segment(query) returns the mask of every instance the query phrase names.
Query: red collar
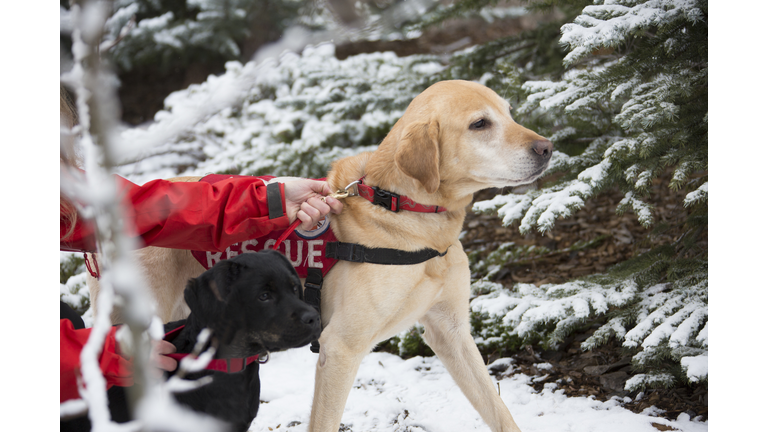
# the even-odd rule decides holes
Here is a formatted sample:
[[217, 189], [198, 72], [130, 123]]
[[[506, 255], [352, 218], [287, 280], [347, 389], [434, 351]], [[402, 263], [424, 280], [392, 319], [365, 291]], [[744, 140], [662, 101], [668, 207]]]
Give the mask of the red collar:
[[433, 213], [444, 212], [448, 210], [445, 207], [433, 205], [425, 205], [417, 203], [406, 196], [387, 191], [374, 186], [374, 187], [363, 184], [364, 176], [359, 181], [357, 185], [357, 190], [359, 195], [372, 203], [386, 208], [391, 211], [396, 212], [400, 210], [405, 210], [414, 212]]
[[[259, 356], [257, 355], [246, 358], [214, 359], [206, 366], [206, 369], [216, 371], [231, 373], [240, 372], [249, 364], [259, 360]], [[169, 341], [173, 340], [181, 331], [185, 327], [183, 325], [166, 333], [164, 340]], [[183, 358], [190, 354], [184, 353], [173, 353], [165, 355], [179, 361]]]

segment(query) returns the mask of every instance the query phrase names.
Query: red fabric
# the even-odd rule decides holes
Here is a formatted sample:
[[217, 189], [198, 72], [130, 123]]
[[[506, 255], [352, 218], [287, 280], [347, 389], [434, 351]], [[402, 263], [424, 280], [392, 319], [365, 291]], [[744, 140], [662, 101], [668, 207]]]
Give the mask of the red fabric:
[[[124, 199], [127, 211], [126, 218], [134, 221], [135, 229], [128, 234], [139, 236], [143, 241], [144, 245], [194, 250], [225, 251], [229, 245], [262, 236], [274, 230], [287, 228], [289, 224], [285, 204], [284, 186], [280, 183], [283, 211], [283, 216], [269, 220], [269, 214], [265, 181], [274, 177], [244, 177], [216, 178], [216, 182], [172, 182], [164, 180], [155, 180], [140, 186], [116, 175], [120, 191], [125, 194]], [[76, 384], [76, 377], [79, 371], [81, 349], [90, 334], [90, 329], [74, 330], [69, 320], [61, 320], [60, 340], [61, 344], [61, 401], [79, 397]], [[132, 385], [131, 363], [118, 354], [113, 328], [106, 339], [100, 363], [109, 387], [113, 385], [124, 386]], [[66, 251], [92, 252], [96, 250], [93, 223], [79, 216], [73, 232], [65, 241], [63, 237], [70, 227], [62, 213], [60, 217], [60, 250]]]
[[[333, 258], [326, 258], [325, 253], [326, 244], [337, 240], [330, 226], [318, 229], [318, 234], [311, 237], [303, 236], [297, 231], [292, 231], [276, 250], [288, 258], [301, 278], [307, 277], [307, 268], [320, 268], [324, 277], [338, 260]], [[222, 252], [192, 251], [192, 255], [204, 268], [209, 269], [218, 261], [228, 259], [243, 253], [254, 252], [267, 249], [271, 249], [283, 232], [276, 231], [259, 238], [233, 244], [228, 247]]]
[[[80, 398], [77, 386], [77, 378], [80, 374], [80, 354], [91, 333], [91, 329], [83, 329], [75, 330], [71, 322], [66, 319], [60, 319], [60, 402]], [[117, 343], [115, 337], [116, 327], [112, 327], [105, 339], [104, 348], [99, 359], [99, 364], [107, 382], [107, 389], [114, 385], [121, 386], [131, 386], [133, 382], [130, 359], [126, 359], [118, 354]]]
[[[269, 219], [265, 182], [261, 178], [240, 176], [227, 178], [213, 183], [201, 182], [172, 182], [164, 180], [155, 180], [139, 186], [119, 176], [115, 176], [125, 197], [128, 218], [133, 219], [136, 230], [129, 234], [139, 236], [145, 245], [181, 249], [223, 251], [231, 244], [262, 236], [274, 230], [286, 228], [289, 224], [285, 210], [284, 187], [280, 185], [283, 198], [283, 217]], [[62, 251], [95, 251], [93, 235], [94, 228], [91, 221], [79, 217], [72, 235], [59, 243]], [[64, 218], [60, 218], [60, 230], [62, 237], [70, 226]]]
[[[320, 268], [324, 277], [338, 259], [325, 258], [325, 245], [329, 242], [338, 241], [330, 228], [330, 220], [327, 215], [326, 218], [318, 224], [318, 228], [312, 231], [298, 230], [290, 232], [276, 250], [286, 256], [292, 264], [300, 277], [306, 278], [308, 268]], [[242, 253], [253, 252], [272, 248], [281, 237], [286, 234], [287, 228], [283, 227], [279, 230], [232, 244], [223, 251], [215, 251], [207, 249], [192, 250], [192, 254], [204, 268], [209, 269], [218, 261], [229, 259]], [[221, 176], [211, 175], [201, 179], [201, 182], [210, 181], [219, 181]], [[275, 177], [269, 176], [258, 177], [268, 181]], [[316, 180], [324, 181], [324, 178]]]

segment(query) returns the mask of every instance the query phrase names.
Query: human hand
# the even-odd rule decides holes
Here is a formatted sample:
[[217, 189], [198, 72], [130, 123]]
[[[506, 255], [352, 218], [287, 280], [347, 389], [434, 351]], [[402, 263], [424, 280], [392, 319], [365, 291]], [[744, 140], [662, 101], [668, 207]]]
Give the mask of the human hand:
[[[326, 196], [332, 192], [330, 186], [325, 182], [306, 179], [298, 179], [285, 182], [284, 185], [286, 209], [289, 220], [292, 224], [297, 218], [302, 221], [301, 228], [307, 230], [314, 229], [320, 220], [329, 213], [340, 214], [343, 208], [343, 204], [338, 200], [334, 198]], [[325, 197], [324, 201], [320, 197]]]
[[177, 361], [170, 357], [166, 356], [166, 354], [176, 353], [176, 347], [171, 343], [164, 340], [151, 340], [151, 349], [149, 363], [152, 367], [152, 371], [156, 376], [160, 376], [163, 371], [171, 372], [175, 370], [177, 366]]

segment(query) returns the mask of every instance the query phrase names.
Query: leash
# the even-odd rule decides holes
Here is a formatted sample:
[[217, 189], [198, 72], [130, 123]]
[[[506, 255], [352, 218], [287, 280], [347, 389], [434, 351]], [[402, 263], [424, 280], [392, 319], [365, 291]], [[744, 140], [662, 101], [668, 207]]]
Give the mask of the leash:
[[[405, 251], [397, 249], [383, 248], [370, 248], [356, 243], [328, 242], [326, 246], [325, 255], [328, 258], [360, 263], [369, 263], [385, 265], [413, 265], [422, 263], [432, 258], [445, 256], [448, 251], [440, 252], [429, 247], [418, 251]], [[424, 205], [416, 202], [404, 195], [400, 195], [374, 186], [368, 186], [363, 183], [365, 176], [351, 183], [342, 191], [337, 192], [337, 198], [345, 198], [351, 196], [359, 196], [374, 204], [396, 213], [402, 210], [425, 213], [439, 213], [447, 211], [445, 207], [434, 205]]]
[[[346, 186], [344, 190], [340, 190], [327, 196], [321, 196], [320, 199], [325, 203], [328, 196], [337, 199], [341, 199], [358, 196], [363, 198], [375, 205], [379, 206], [396, 213], [402, 210], [425, 213], [439, 213], [448, 211], [445, 207], [434, 205], [424, 205], [416, 202], [404, 195], [400, 195], [374, 186], [368, 186], [363, 183], [365, 176], [364, 176]], [[287, 229], [276, 241], [271, 248], [276, 251], [281, 243], [297, 228], [301, 221], [297, 219]], [[376, 248], [375, 255], [384, 257], [388, 254], [386, 252], [383, 256], [381, 251], [388, 250]], [[363, 261], [354, 261], [357, 262], [369, 262], [381, 264], [388, 264], [385, 262]], [[445, 256], [445, 253], [434, 255], [435, 256]], [[388, 249], [391, 251], [398, 251], [395, 249]], [[415, 264], [423, 261], [409, 263]], [[408, 262], [404, 262], [401, 264], [409, 264]], [[420, 257], [420, 255], [416, 255], [413, 257]], [[435, 251], [429, 248], [428, 251]], [[399, 251], [408, 254], [409, 252]], [[426, 260], [434, 256], [429, 256]], [[326, 257], [329, 257], [326, 252]]]
[[89, 261], [88, 254], [87, 252], [84, 252], [84, 258], [87, 269], [92, 277], [96, 278], [97, 280], [100, 279], [100, 273], [97, 261], [95, 255], [91, 255], [93, 262], [95, 270], [94, 269], [93, 270]]
[[278, 248], [282, 243], [289, 235], [295, 231], [295, 230], [302, 221], [297, 218], [276, 241], [274, 245], [270, 249], [277, 251]]
[[[340, 190], [327, 196], [322, 196], [319, 198], [325, 203], [328, 196], [336, 199], [343, 199], [352, 196], [358, 196], [357, 185], [358, 181], [356, 181], [347, 186], [343, 191]], [[282, 243], [300, 224], [302, 220], [296, 219], [276, 241], [274, 245], [270, 248], [273, 250], [277, 250]]]
[[[269, 352], [262, 358], [258, 355], [244, 358], [213, 359], [204, 369], [229, 373], [234, 373], [242, 371], [250, 364], [257, 361], [261, 364], [266, 363], [269, 359]], [[166, 333], [163, 340], [171, 342], [179, 334], [185, 326], [183, 325]], [[165, 355], [176, 360], [180, 363], [183, 358], [187, 357], [190, 353], [173, 353]]]

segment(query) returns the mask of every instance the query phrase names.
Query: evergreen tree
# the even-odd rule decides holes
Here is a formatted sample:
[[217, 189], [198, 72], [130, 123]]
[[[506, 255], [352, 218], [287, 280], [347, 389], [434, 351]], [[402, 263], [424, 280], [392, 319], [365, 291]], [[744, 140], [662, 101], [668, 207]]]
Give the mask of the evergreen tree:
[[363, 54], [341, 61], [335, 59], [331, 43], [305, 49], [303, 55], [285, 54], [277, 61], [261, 65], [233, 62], [227, 63], [227, 73], [220, 77], [210, 77], [207, 81], [171, 95], [165, 101], [167, 109], [156, 114], [156, 123], [145, 130], [128, 130], [125, 135], [126, 142], [137, 142], [179, 122], [191, 109], [208, 105], [220, 89], [229, 86], [243, 86], [243, 94], [239, 103], [214, 113], [178, 136], [175, 140], [157, 148], [138, 162], [122, 167], [121, 172], [135, 179], [147, 179], [159, 176], [191, 175], [212, 172], [251, 175], [282, 175], [324, 178], [332, 161], [346, 156], [373, 149], [383, 139], [411, 101], [428, 83], [427, 79], [442, 67], [430, 57], [417, 56], [401, 59], [390, 53]]
[[[321, 28], [328, 23], [328, 17], [305, 3], [295, 0], [115, 0], [113, 13], [106, 23], [106, 36], [102, 47], [119, 74], [139, 68], [147, 68], [161, 74], [196, 63], [212, 63], [220, 66], [230, 60], [247, 60], [259, 46], [267, 42], [277, 40], [285, 29], [294, 24], [300, 24], [312, 28]], [[63, 53], [71, 50], [71, 41], [67, 30], [69, 15], [69, 0], [61, 0], [62, 31], [61, 40]]]
[[[616, 212], [632, 211], [646, 228], [654, 225], [651, 183], [671, 169], [670, 188], [690, 191], [682, 204], [689, 211], [685, 232], [674, 244], [662, 246], [599, 275], [565, 285], [517, 286], [513, 296], [521, 299], [489, 316], [479, 304], [475, 305], [480, 333], [515, 335], [517, 339], [555, 344], [586, 321], [599, 316], [611, 316], [582, 347], [589, 350], [613, 337], [623, 340], [623, 346], [636, 352], [632, 363], [640, 373], [627, 382], [627, 389], [673, 384], [677, 378], [699, 382], [707, 377], [707, 252], [695, 246], [707, 224], [707, 5], [705, 1], [642, 0], [600, 1], [584, 7], [572, 21], [563, 25], [556, 41], [567, 49], [562, 69], [554, 68], [544, 55], [535, 67], [538, 52], [556, 52], [545, 26], [533, 33], [492, 43], [507, 46], [512, 53], [493, 60], [499, 72], [485, 78], [490, 85], [507, 86], [522, 82], [516, 119], [550, 138], [558, 150], [547, 173], [563, 173], [557, 181], [523, 195], [501, 195], [475, 205], [475, 211], [496, 212], [507, 226], [519, 222], [521, 232], [548, 231], [561, 218], [567, 218], [588, 199], [610, 188], [620, 188], [625, 195]], [[448, 73], [468, 72], [477, 77], [472, 60], [488, 63], [488, 53], [495, 52], [484, 47], [466, 54]], [[533, 7], [578, 5], [583, 2], [548, 1], [532, 3]], [[537, 46], [525, 48], [526, 39], [538, 40]], [[486, 296], [502, 296], [500, 286]]]
[[121, 31], [132, 18], [137, 24], [109, 52], [109, 56], [120, 71], [126, 71], [141, 65], [152, 65], [164, 70], [173, 67], [182, 67], [195, 61], [223, 63], [228, 60], [242, 59], [246, 39], [255, 30], [254, 25], [263, 17], [270, 17], [262, 20], [268, 26], [271, 40], [277, 39], [282, 32], [298, 18], [302, 2], [287, 0], [117, 0], [115, 4], [115, 12], [107, 23], [109, 34], [107, 40], [118, 40]]
[[[548, 250], [504, 244], [483, 259], [470, 256], [473, 273], [481, 276], [473, 282], [472, 323], [481, 350], [510, 353], [524, 342], [555, 346], [574, 331], [596, 323], [600, 326], [581, 347], [589, 350], [615, 337], [632, 353], [637, 374], [626, 384], [629, 390], [675, 383], [707, 381], [707, 251], [697, 243], [707, 228], [707, 2], [692, 0], [544, 0], [528, 2], [529, 10], [559, 9], [562, 21], [541, 24], [537, 29], [458, 52], [444, 64], [433, 55], [398, 58], [390, 53], [360, 55], [337, 61], [329, 44], [309, 48], [300, 55], [288, 54], [264, 65], [229, 63], [225, 74], [171, 95], [148, 130], [127, 130], [123, 135], [126, 142], [139, 142], [145, 136], [165, 133], [196, 109], [207, 106], [229, 84], [245, 89], [236, 103], [215, 111], [190, 127], [182, 129], [140, 161], [122, 166], [120, 172], [136, 181], [213, 172], [258, 175], [263, 174], [323, 177], [332, 160], [375, 148], [414, 96], [435, 81], [446, 79], [472, 79], [488, 85], [514, 105], [516, 121], [551, 139], [556, 149], [547, 178], [554, 179], [522, 195], [501, 195], [476, 204], [473, 210], [496, 213], [507, 226], [518, 223], [521, 233], [545, 232], [598, 194], [618, 187], [625, 195], [616, 212], [632, 211], [644, 226], [654, 227], [652, 181], [669, 177], [668, 187], [688, 191], [682, 205], [688, 213], [684, 234], [673, 243], [660, 246], [600, 274], [557, 285], [518, 284], [510, 289], [490, 281], [491, 275], [520, 254], [545, 254]], [[408, 24], [403, 33], [459, 16], [505, 14], [495, 0], [462, 0], [440, 8]], [[388, 344], [404, 355], [425, 354], [416, 327]]]

